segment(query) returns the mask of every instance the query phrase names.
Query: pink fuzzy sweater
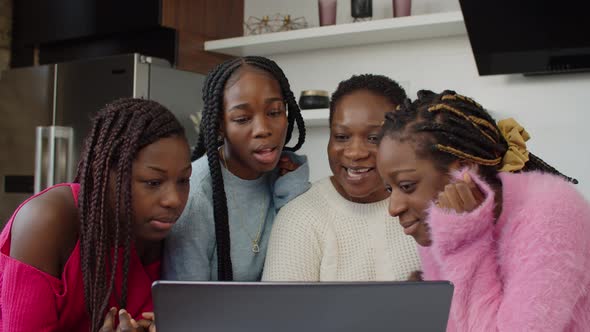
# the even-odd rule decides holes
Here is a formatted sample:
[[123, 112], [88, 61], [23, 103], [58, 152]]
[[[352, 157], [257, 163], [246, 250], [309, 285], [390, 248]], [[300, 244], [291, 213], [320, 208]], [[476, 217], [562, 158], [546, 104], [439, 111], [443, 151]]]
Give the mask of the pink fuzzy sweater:
[[495, 204], [493, 190], [476, 175], [470, 174], [486, 196], [484, 202], [473, 212], [458, 214], [431, 205], [427, 222], [431, 228], [432, 246], [427, 248], [420, 247], [425, 280], [449, 280], [456, 285], [447, 330], [452, 331], [590, 331], [590, 205], [572, 186], [556, 176], [532, 172], [519, 174], [501, 173], [500, 178], [503, 185], [503, 207], [501, 215], [494, 225], [493, 212]]

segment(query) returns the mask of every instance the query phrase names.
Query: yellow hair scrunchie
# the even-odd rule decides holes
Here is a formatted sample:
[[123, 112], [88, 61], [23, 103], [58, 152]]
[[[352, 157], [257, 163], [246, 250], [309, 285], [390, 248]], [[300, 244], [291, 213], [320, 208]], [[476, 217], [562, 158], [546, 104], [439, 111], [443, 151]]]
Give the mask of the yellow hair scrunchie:
[[525, 142], [530, 139], [530, 136], [526, 130], [512, 118], [508, 118], [498, 122], [499, 129], [509, 146], [502, 160], [502, 166], [499, 171], [504, 172], [512, 172], [521, 170], [529, 159], [529, 154]]

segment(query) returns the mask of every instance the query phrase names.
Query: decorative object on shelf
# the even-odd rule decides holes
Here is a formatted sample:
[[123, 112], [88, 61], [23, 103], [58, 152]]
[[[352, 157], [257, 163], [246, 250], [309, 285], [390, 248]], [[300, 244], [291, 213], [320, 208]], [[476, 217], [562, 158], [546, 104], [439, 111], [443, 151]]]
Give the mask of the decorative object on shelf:
[[250, 16], [244, 23], [244, 27], [245, 35], [256, 35], [273, 32], [294, 30], [308, 27], [308, 23], [304, 17], [291, 18], [290, 14], [283, 15], [278, 13], [272, 16], [265, 15], [261, 18]]
[[255, 16], [250, 16], [244, 23], [244, 29], [246, 35], [256, 35], [265, 33], [272, 32], [272, 29], [270, 25], [270, 17], [266, 15], [261, 18], [253, 17]]
[[410, 16], [411, 14], [411, 0], [392, 0], [393, 10], [393, 16], [396, 17]]
[[[282, 25], [279, 26], [278, 29], [274, 30], [276, 32], [281, 31], [285, 31], [301, 29], [309, 27], [308, 26], [308, 24], [304, 17], [299, 17], [294, 19], [293, 20], [289, 14], [282, 16]], [[281, 16], [282, 15], [278, 14], [277, 13], [277, 21]]]
[[354, 19], [353, 22], [363, 21], [367, 20], [371, 20], [373, 14], [372, 11], [372, 0], [351, 0], [351, 15]]
[[300, 97], [299, 101], [299, 105], [301, 109], [317, 109], [328, 108], [330, 100], [328, 91], [322, 90], [303, 90]]
[[318, 0], [319, 18], [320, 26], [332, 25], [336, 25], [337, 2], [337, 0]]
[[313, 29], [302, 29], [286, 33], [288, 38], [277, 38], [272, 34], [266, 34], [246, 37], [205, 41], [204, 50], [235, 56], [254, 55], [267, 56], [284, 53], [287, 48], [291, 54], [323, 49], [331, 49], [341, 47], [356, 47], [373, 44], [397, 42], [411, 40], [442, 38], [454, 36], [467, 36], [463, 15], [461, 11], [453, 11], [433, 14], [417, 15], [414, 11], [411, 16], [401, 19], [383, 19], [370, 22], [354, 24], [340, 24], [336, 26]]

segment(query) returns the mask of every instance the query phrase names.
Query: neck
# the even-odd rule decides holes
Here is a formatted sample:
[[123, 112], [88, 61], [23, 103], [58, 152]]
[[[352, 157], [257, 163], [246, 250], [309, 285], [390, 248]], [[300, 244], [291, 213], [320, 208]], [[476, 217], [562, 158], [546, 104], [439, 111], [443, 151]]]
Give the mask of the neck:
[[135, 240], [135, 248], [138, 255], [143, 265], [147, 265], [156, 261], [160, 259], [161, 257], [162, 241]]
[[360, 197], [354, 197], [348, 194], [337, 181], [334, 176], [330, 176], [330, 180], [332, 184], [336, 190], [342, 197], [351, 202], [356, 203], [363, 204], [367, 204], [379, 202], [387, 198], [389, 194], [385, 189], [376, 191], [366, 196]]

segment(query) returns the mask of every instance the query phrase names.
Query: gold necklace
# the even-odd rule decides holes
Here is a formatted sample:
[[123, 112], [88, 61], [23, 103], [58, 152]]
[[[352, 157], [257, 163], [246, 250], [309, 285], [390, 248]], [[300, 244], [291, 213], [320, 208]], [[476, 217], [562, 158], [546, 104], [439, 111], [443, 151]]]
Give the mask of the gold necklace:
[[[240, 226], [242, 229], [248, 236], [251, 240], [252, 245], [251, 249], [254, 254], [258, 254], [260, 251], [260, 247], [259, 245], [263, 226], [267, 216], [268, 210], [267, 208], [267, 212], [261, 222], [259, 226], [258, 231], [255, 237], [251, 236], [244, 224], [242, 218], [238, 218]], [[226, 170], [231, 173], [228, 167], [226, 159], [224, 155], [224, 146], [220, 146], [220, 155], [224, 163]], [[232, 192], [229, 192], [232, 201], [237, 202], [233, 196]]]

